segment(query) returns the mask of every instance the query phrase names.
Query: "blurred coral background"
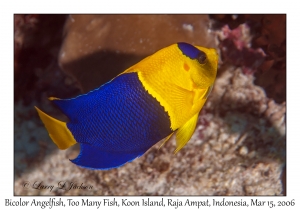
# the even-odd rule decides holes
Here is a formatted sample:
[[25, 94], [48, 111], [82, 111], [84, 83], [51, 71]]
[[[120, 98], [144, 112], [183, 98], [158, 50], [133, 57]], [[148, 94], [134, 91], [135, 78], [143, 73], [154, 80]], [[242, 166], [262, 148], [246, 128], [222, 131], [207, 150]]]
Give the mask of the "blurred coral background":
[[[249, 15], [107, 15], [33, 15], [15, 14], [14, 20], [14, 195], [286, 195], [286, 172], [286, 14]], [[160, 49], [176, 42], [186, 42], [197, 45], [217, 48], [220, 56], [218, 74], [212, 93], [200, 114], [196, 130], [191, 140], [178, 154], [174, 155], [175, 142], [173, 138], [159, 150], [160, 143], [151, 148], [145, 155], [122, 167], [106, 171], [92, 171], [75, 166], [69, 161], [78, 155], [79, 145], [63, 151], [56, 148], [33, 107], [37, 106], [52, 116], [62, 120], [68, 120], [47, 98], [53, 96], [60, 98], [70, 98], [98, 87], [140, 60]], [[94, 187], [87, 189], [34, 189], [33, 185], [52, 185], [56, 187], [59, 182]]]

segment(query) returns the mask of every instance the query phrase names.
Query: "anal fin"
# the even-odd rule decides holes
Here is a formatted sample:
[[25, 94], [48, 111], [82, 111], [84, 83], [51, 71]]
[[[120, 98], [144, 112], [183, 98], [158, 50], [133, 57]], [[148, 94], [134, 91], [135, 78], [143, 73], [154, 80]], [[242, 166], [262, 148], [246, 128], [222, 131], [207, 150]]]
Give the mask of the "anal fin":
[[80, 153], [77, 158], [70, 160], [70, 161], [79, 166], [85, 168], [97, 170], [108, 170], [110, 169], [119, 167], [125, 164], [125, 163], [133, 161], [135, 158], [139, 157], [144, 154], [147, 150], [147, 149], [139, 151], [129, 151], [131, 152], [125, 151], [106, 151], [90, 144], [82, 143], [80, 143]]
[[176, 135], [176, 145], [177, 147], [175, 151], [174, 150], [175, 155], [180, 149], [182, 149], [185, 145], [190, 139], [193, 134], [197, 123], [198, 115], [200, 113], [197, 113], [191, 118], [181, 127], [177, 130]]

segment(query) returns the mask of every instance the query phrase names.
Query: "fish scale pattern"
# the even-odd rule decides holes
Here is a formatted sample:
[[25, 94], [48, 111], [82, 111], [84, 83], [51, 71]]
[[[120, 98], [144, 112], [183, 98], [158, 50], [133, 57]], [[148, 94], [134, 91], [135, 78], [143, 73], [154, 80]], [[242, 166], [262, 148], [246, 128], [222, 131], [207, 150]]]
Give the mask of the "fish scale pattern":
[[150, 147], [173, 132], [171, 128], [169, 115], [155, 98], [146, 91], [138, 77], [137, 73], [127, 73], [118, 76], [108, 83], [95, 90], [88, 93], [72, 99], [58, 100], [54, 100], [54, 103], [69, 117], [70, 121], [66, 125], [72, 133], [76, 141], [82, 144], [88, 144], [100, 151], [123, 152], [132, 152], [147, 151]]

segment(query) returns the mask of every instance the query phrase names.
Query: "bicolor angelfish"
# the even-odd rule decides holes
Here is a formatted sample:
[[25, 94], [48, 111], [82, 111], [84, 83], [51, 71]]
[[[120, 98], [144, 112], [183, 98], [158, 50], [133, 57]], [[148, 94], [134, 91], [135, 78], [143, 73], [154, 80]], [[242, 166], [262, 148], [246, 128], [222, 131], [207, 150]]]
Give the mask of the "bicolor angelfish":
[[46, 114], [36, 107], [40, 117], [48, 131], [51, 138], [59, 149], [66, 149], [75, 144], [80, 143], [80, 154], [72, 162], [81, 167], [103, 170], [119, 167], [141, 156], [156, 143], [163, 139], [164, 144], [175, 132], [176, 136], [176, 153], [188, 142], [194, 132], [199, 114], [213, 86], [216, 77], [218, 58], [216, 50], [192, 45], [185, 43], [177, 43], [162, 49], [142, 60], [100, 87], [88, 93], [69, 99], [48, 98], [69, 118], [69, 122], [62, 122]]

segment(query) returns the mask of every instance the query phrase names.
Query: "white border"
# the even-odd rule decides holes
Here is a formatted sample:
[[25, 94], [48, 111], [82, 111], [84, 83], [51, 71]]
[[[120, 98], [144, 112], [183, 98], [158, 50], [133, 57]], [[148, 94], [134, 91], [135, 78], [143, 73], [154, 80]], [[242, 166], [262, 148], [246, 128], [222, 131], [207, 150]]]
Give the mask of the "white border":
[[[0, 35], [1, 57], [0, 74], [1, 106], [0, 110], [1, 122], [0, 126], [1, 132], [1, 138], [1, 176], [0, 193], [1, 191], [0, 205], [1, 209], [8, 209], [8, 207], [4, 207], [4, 199], [9, 199], [18, 200], [20, 197], [13, 197], [13, 127], [13, 71], [13, 14], [16, 13], [152, 13], [217, 13], [287, 13], [287, 105], [287, 197], [225, 197], [231, 200], [245, 200], [249, 203], [251, 198], [264, 200], [285, 201], [296, 199], [296, 208], [300, 207], [299, 191], [300, 187], [299, 182], [299, 156], [300, 152], [299, 143], [299, 125], [298, 121], [300, 116], [299, 91], [299, 80], [300, 76], [299, 71], [299, 14], [298, 5], [293, 5], [293, 1], [278, 1], [278, 3], [270, 0], [266, 1], [259, 1], [255, 0], [247, 1], [224, 1], [220, 0], [208, 1], [195, 0], [193, 1], [159, 1], [155, 0], [149, 1], [132, 1], [128, 0], [120, 1], [110, 0], [104, 1], [80, 1], [81, 5], [74, 1], [34, 1], [30, 0], [24, 1], [19, 0], [17, 1], [3, 1], [0, 3], [1, 13], [1, 30]], [[192, 199], [197, 199], [201, 200], [217, 198], [221, 200], [221, 197], [190, 197]], [[82, 197], [63, 197], [64, 201], [69, 198], [81, 200]], [[50, 197], [34, 197], [38, 200], [48, 200]], [[94, 200], [105, 198], [103, 197], [83, 197]], [[146, 197], [128, 197], [135, 201]], [[185, 200], [189, 197], [171, 197]], [[31, 200], [32, 197], [22, 197], [25, 200]], [[166, 207], [160, 209], [176, 209], [173, 207]], [[219, 209], [219, 207], [212, 207], [209, 209]], [[116, 199], [129, 198], [127, 197], [118, 197]], [[53, 209], [66, 209], [57, 207]], [[254, 207], [250, 207], [246, 209], [254, 209]], [[233, 207], [222, 207], [228, 209]], [[259, 209], [270, 209], [268, 207]], [[26, 209], [36, 209], [30, 207]], [[21, 207], [14, 207], [18, 209]]]

